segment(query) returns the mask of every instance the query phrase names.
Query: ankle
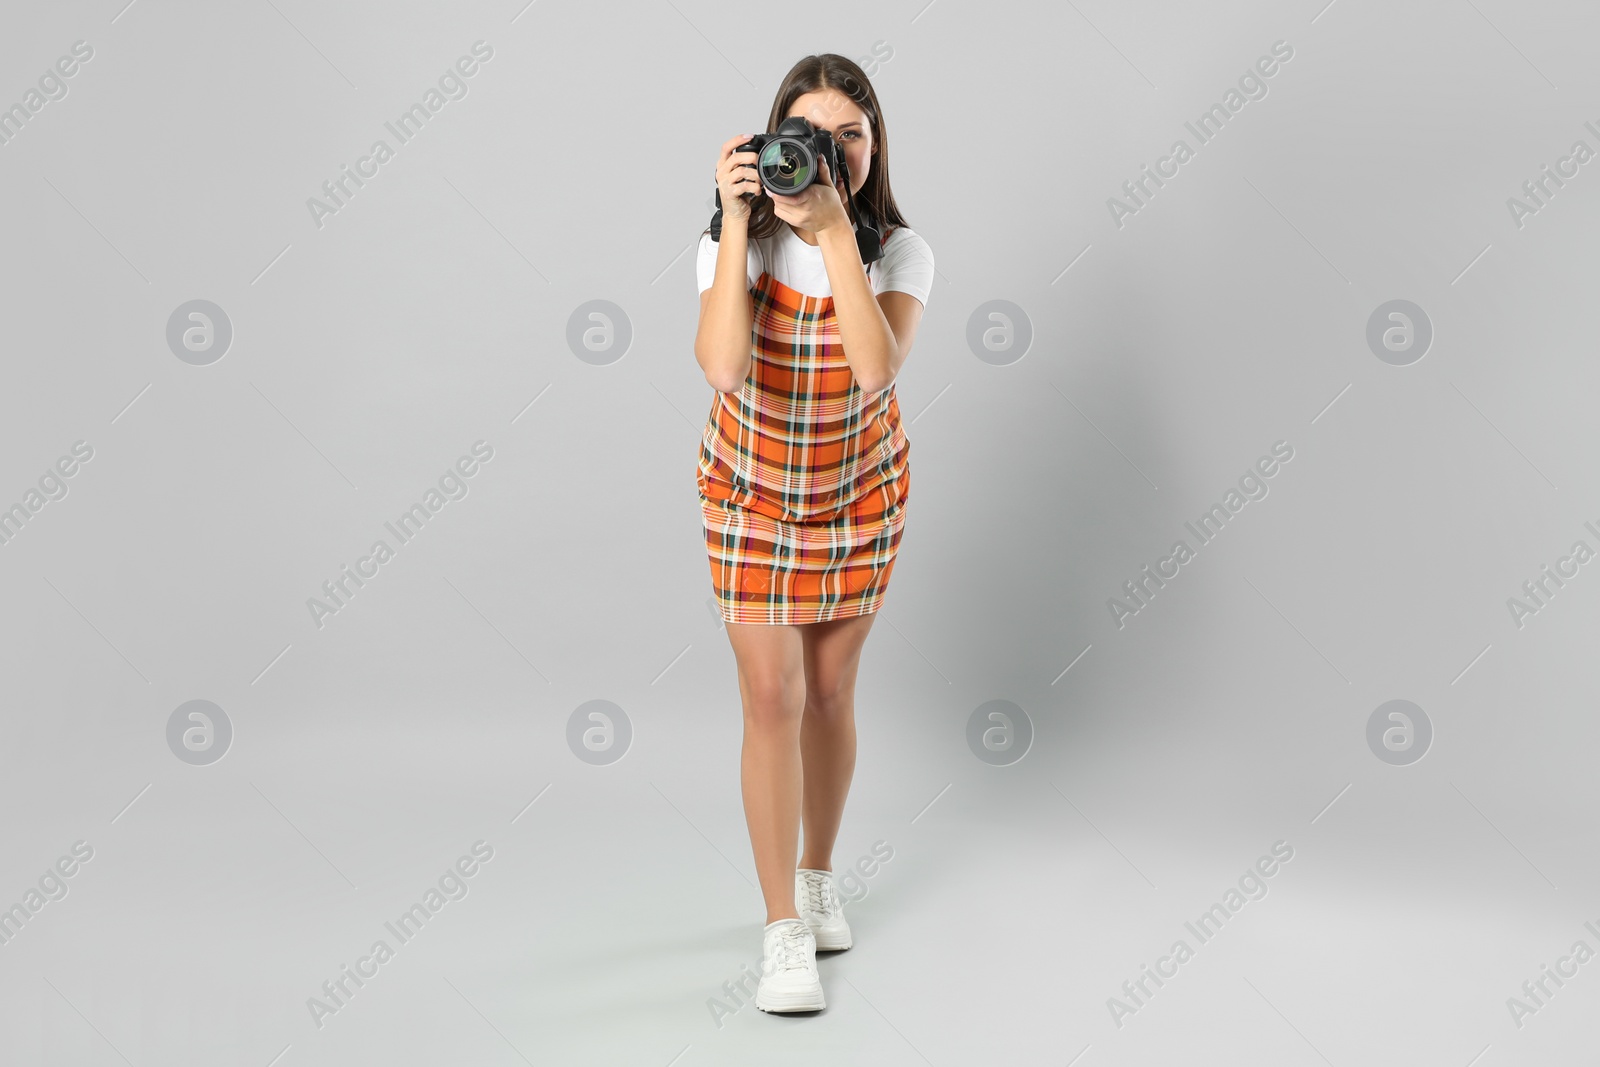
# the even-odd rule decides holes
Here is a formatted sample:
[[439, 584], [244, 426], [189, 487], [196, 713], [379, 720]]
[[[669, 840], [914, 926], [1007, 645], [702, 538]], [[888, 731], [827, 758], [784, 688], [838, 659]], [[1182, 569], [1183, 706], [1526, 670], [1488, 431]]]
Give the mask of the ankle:
[[805, 869], [825, 871], [831, 873], [831, 858], [825, 858], [813, 861], [803, 858], [798, 865], [798, 869]]
[[766, 920], [765, 925], [770, 926], [772, 923], [788, 919], [797, 920], [801, 918], [795, 910], [791, 908], [785, 912], [773, 912], [769, 911]]

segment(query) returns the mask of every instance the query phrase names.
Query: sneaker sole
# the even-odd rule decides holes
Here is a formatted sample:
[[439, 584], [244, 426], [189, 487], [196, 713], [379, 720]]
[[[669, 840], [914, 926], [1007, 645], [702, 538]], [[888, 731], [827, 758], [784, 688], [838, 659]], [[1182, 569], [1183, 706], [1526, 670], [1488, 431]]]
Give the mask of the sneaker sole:
[[850, 948], [853, 944], [853, 934], [847, 924], [841, 929], [830, 929], [827, 925], [808, 923], [808, 928], [812, 931], [817, 951], [837, 951]]
[[813, 933], [817, 951], [841, 951], [853, 947], [853, 938], [848, 935], [841, 936], [837, 935], [828, 936], [813, 926]]
[[779, 1013], [821, 1010], [826, 1006], [820, 985], [815, 992], [796, 992], [763, 996], [759, 989], [754, 1005], [760, 1010], [772, 1013]]

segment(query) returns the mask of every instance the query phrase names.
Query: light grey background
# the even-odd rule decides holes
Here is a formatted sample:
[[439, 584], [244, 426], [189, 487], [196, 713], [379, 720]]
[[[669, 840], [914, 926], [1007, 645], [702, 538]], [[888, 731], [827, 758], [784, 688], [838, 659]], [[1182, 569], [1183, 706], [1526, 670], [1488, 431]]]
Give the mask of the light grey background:
[[[0, 41], [0, 104], [10, 106], [81, 39], [94, 54], [1, 151], [5, 389], [0, 401], [0, 505], [10, 507], [80, 439], [94, 454], [0, 551], [4, 684], [0, 907], [18, 902], [77, 840], [95, 852], [0, 952], [0, 1060], [23, 1065], [974, 1063], [1574, 1064], [1600, 1007], [1600, 963], [1590, 961], [1519, 1028], [1506, 1002], [1600, 922], [1594, 723], [1600, 564], [1591, 562], [1519, 628], [1506, 602], [1600, 522], [1594, 426], [1598, 161], [1517, 226], [1506, 202], [1600, 123], [1596, 9], [1580, 2], [1068, 3], [708, 4], [165, 2], [11, 5]], [[869, 58], [890, 131], [896, 197], [940, 270], [914, 350], [897, 381], [915, 482], [897, 570], [859, 674], [860, 761], [835, 866], [893, 847], [850, 908], [857, 947], [820, 963], [830, 1007], [813, 1017], [715, 1016], [711, 1002], [758, 952], [762, 914], [738, 795], [740, 720], [732, 654], [714, 611], [692, 475], [711, 392], [693, 359], [694, 258], [720, 142], [761, 125], [789, 65], [818, 50]], [[1122, 629], [1106, 604], [1281, 439], [1294, 458]], [[306, 1004], [479, 839], [494, 857], [320, 1029]], [[335, 615], [316, 625], [306, 604], [481, 439], [494, 457]], [[305, 206], [480, 39], [494, 57], [320, 229]], [[1112, 998], [1279, 840], [1295, 854], [1135, 1015], [1113, 1022]], [[1121, 228], [1106, 205], [1280, 40], [1294, 57]], [[1395, 767], [1367, 747], [1368, 717], [1389, 699], [1414, 701], [1435, 731], [1424, 759]], [[1435, 335], [1422, 360], [1394, 367], [1367, 347], [1368, 316], [1397, 298], [1422, 307]], [[234, 731], [223, 759], [195, 766], [168, 748], [168, 719], [188, 700], [214, 701]], [[996, 699], [1023, 709], [1034, 735], [1022, 760], [996, 767], [967, 747], [969, 716]], [[1025, 357], [997, 367], [967, 347], [968, 319], [992, 299], [1020, 306], [1034, 334]], [[202, 298], [223, 309], [234, 335], [222, 359], [196, 367], [167, 346], [172, 312]], [[569, 717], [590, 700], [612, 701], [632, 727], [623, 758], [596, 765], [568, 748]], [[598, 366], [568, 348], [568, 319], [595, 299], [619, 306], [633, 333], [626, 353]]]

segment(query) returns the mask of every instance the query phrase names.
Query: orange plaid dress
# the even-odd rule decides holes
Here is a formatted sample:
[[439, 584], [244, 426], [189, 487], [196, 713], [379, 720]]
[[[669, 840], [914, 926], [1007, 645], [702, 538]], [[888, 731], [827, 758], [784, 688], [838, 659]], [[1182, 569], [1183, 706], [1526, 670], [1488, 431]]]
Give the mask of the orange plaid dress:
[[803, 624], [873, 613], [881, 607], [903, 531], [909, 486], [909, 442], [904, 433], [893, 384], [876, 394], [861, 390], [843, 354], [832, 298], [802, 294], [763, 271], [752, 293], [754, 307], [752, 369], [743, 386], [735, 393], [716, 392], [702, 437], [697, 475], [712, 582], [723, 620], [736, 623]]

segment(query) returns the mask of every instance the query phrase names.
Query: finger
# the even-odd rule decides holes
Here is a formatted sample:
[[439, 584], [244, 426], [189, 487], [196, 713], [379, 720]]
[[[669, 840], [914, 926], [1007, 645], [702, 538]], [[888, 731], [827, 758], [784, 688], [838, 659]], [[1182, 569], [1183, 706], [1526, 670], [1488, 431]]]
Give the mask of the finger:
[[749, 142], [749, 135], [732, 138], [721, 145], [719, 152], [719, 160], [725, 160], [731, 157], [736, 158], [747, 155], [752, 153], [738, 153], [734, 150], [740, 145]]

